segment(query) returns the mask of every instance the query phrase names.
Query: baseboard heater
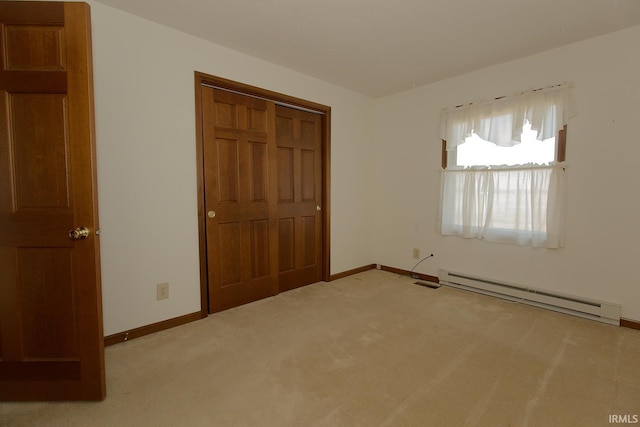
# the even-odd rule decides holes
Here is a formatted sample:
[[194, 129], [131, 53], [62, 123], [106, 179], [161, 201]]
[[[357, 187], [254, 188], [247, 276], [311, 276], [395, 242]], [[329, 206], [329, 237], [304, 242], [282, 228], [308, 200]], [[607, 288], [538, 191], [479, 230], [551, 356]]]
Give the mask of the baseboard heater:
[[460, 273], [440, 269], [438, 273], [439, 282], [443, 285], [493, 296], [534, 306], [552, 310], [614, 325], [620, 325], [621, 304], [600, 301], [528, 287], [506, 282]]

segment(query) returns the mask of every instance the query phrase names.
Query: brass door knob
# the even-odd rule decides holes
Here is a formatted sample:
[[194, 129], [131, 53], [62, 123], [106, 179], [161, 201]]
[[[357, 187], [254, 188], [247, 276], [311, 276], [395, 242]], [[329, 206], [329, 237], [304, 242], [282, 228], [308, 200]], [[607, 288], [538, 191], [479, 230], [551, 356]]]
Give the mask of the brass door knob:
[[72, 240], [80, 240], [87, 239], [89, 235], [89, 231], [86, 227], [82, 226], [70, 231], [69, 232], [69, 238]]

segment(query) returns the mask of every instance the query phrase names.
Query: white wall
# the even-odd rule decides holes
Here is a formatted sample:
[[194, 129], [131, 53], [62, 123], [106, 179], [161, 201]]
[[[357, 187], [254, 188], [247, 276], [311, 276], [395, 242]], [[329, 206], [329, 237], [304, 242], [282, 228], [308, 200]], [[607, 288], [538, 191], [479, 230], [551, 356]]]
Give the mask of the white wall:
[[[332, 186], [331, 211], [331, 272], [335, 273], [373, 263], [370, 177], [373, 170], [370, 149], [372, 137], [370, 126], [374, 100], [355, 93], [141, 19], [92, 1], [94, 77], [97, 144], [99, 209], [101, 227], [102, 275], [105, 336], [200, 310], [195, 135], [194, 70], [200, 71], [331, 106], [332, 110], [331, 161]], [[155, 285], [161, 282], [170, 282], [170, 299], [161, 301], [155, 300]]]
[[[543, 288], [621, 303], [623, 317], [640, 321], [640, 269], [635, 265], [640, 256], [640, 194], [639, 189], [640, 141], [638, 128], [640, 113], [640, 26], [628, 29], [376, 100], [375, 122], [375, 262], [409, 270], [413, 266], [412, 247], [422, 248], [423, 255], [433, 252], [436, 257], [421, 264], [418, 271], [433, 275], [443, 267]], [[558, 250], [535, 249], [441, 236], [435, 231], [440, 187], [441, 144], [437, 137], [440, 109], [471, 101], [481, 100], [566, 81], [574, 82], [579, 114], [568, 126], [567, 154], [569, 191], [566, 247]]]

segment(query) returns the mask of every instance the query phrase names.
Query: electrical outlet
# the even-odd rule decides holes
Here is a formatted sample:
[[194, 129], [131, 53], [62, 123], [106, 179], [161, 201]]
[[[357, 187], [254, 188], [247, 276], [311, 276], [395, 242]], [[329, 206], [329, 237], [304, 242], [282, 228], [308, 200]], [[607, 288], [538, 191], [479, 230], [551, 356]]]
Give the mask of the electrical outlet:
[[164, 282], [166, 283], [161, 283], [157, 284], [157, 293], [156, 298], [157, 300], [161, 300], [168, 299], [169, 297], [169, 283]]
[[420, 259], [420, 249], [418, 248], [413, 248], [413, 258], [416, 259]]

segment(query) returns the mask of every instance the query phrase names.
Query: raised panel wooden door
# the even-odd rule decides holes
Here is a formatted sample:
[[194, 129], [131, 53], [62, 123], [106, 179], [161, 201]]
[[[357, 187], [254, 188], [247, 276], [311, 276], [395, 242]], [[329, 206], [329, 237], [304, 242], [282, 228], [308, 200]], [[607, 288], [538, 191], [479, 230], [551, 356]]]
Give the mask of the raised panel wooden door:
[[278, 243], [279, 291], [285, 291], [320, 281], [322, 277], [322, 138], [321, 115], [283, 106], [276, 106], [276, 126], [278, 185]]
[[[80, 3], [0, 2], [0, 231], [0, 400], [99, 400], [105, 397], [105, 384], [99, 258], [98, 244], [95, 233], [97, 220], [91, 67], [90, 17], [88, 4]], [[68, 233], [81, 225], [87, 228], [87, 239], [72, 240]]]
[[274, 104], [264, 100], [208, 87], [202, 87], [203, 157], [204, 165], [207, 257], [209, 292], [209, 311], [215, 312], [274, 295], [278, 292], [277, 257], [276, 187]]

